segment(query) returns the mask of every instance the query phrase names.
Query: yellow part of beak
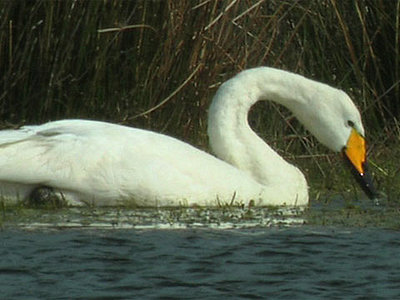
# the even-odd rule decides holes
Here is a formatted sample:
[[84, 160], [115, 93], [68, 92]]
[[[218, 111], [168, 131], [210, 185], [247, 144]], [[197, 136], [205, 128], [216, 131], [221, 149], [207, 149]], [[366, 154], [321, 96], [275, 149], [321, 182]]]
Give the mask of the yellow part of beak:
[[353, 128], [351, 134], [349, 138], [346, 146], [345, 153], [347, 157], [352, 164], [361, 175], [363, 175], [365, 171], [363, 166], [366, 160], [366, 145], [364, 137], [362, 136]]

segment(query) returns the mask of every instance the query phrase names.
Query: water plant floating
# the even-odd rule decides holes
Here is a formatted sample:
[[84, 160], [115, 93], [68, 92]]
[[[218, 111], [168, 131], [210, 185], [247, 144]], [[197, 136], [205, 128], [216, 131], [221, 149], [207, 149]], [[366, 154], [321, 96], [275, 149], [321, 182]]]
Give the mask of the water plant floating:
[[186, 205], [213, 206], [233, 203], [266, 206], [275, 205], [304, 206], [309, 202], [307, 182], [301, 171], [283, 159], [250, 128], [247, 118], [251, 106], [261, 100], [270, 100], [287, 107], [310, 132], [323, 144], [333, 151], [342, 152], [347, 159], [365, 192], [372, 198], [376, 194], [366, 168], [365, 134], [359, 111], [346, 93], [340, 90], [293, 73], [268, 67], [261, 67], [243, 71], [220, 86], [210, 106], [208, 118], [208, 132], [211, 148], [216, 156], [211, 155], [175, 138], [154, 132], [99, 121], [79, 120], [60, 120], [37, 126], [25, 126], [15, 130], [0, 130], [0, 192], [5, 202], [27, 201], [49, 191], [70, 205], [91, 205], [108, 206], [129, 204], [140, 206], [175, 206]]

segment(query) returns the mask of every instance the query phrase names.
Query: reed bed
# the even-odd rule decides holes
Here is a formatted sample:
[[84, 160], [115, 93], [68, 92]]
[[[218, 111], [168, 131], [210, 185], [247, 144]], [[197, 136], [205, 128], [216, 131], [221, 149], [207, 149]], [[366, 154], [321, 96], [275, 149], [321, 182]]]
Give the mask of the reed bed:
[[[0, 119], [3, 125], [8, 127], [66, 118], [83, 118], [105, 120], [150, 129], [172, 135], [207, 150], [206, 123], [207, 109], [214, 93], [221, 83], [243, 69], [263, 65], [272, 66], [296, 72], [341, 88], [349, 93], [362, 111], [370, 143], [373, 172], [377, 174], [379, 187], [390, 190], [383, 182], [388, 180], [400, 182], [394, 155], [398, 155], [399, 124], [400, 56], [400, 1], [368, 0], [341, 1], [335, 0], [306, 1], [258, 0], [144, 1], [39, 1], [0, 1]], [[296, 157], [310, 179], [320, 180], [327, 188], [335, 183], [338, 161], [322, 147], [295, 121], [287, 110], [271, 103], [260, 103], [255, 106], [249, 119], [254, 129], [289, 159]], [[320, 165], [329, 164], [329, 169]]]

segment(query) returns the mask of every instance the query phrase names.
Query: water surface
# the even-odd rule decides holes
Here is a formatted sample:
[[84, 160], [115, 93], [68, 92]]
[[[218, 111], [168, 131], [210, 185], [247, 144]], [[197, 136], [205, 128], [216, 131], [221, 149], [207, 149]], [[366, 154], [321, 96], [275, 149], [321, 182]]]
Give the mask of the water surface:
[[208, 209], [115, 209], [7, 210], [3, 211], [0, 235], [0, 283], [1, 299], [219, 299], [224, 298], [247, 299], [396, 299], [400, 298], [400, 254], [399, 209], [383, 206], [321, 207], [315, 206], [305, 211], [289, 209], [258, 209], [230, 208]]

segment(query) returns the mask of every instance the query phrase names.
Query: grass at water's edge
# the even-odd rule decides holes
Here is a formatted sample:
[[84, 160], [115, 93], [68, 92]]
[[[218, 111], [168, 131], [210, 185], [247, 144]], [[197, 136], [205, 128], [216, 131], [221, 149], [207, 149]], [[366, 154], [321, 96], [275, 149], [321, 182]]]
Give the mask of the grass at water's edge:
[[354, 196], [354, 192], [332, 192], [320, 194], [318, 199], [312, 198], [308, 207], [245, 207], [241, 206], [199, 207], [146, 208], [118, 207], [56, 207], [32, 208], [21, 205], [7, 206], [3, 204], [0, 208], [0, 229], [46, 230], [63, 229], [197, 229], [201, 228], [218, 229], [241, 229], [298, 226], [368, 227], [376, 227], [396, 230], [400, 230], [400, 206], [398, 202], [391, 202], [384, 198], [379, 201], [373, 201], [361, 195], [357, 200]]
[[0, 211], [0, 229], [20, 229], [33, 230], [48, 229], [52, 230], [57, 229], [197, 229], [201, 228], [220, 229], [241, 229], [298, 226], [312, 226], [355, 227], [376, 227], [396, 230], [400, 229], [400, 207], [374, 206], [364, 202], [356, 205], [317, 205], [303, 210], [284, 208], [276, 208], [272, 209], [254, 207], [250, 209], [244, 208], [186, 208], [139, 208], [134, 210], [121, 208], [89, 208], [85, 207], [77, 208], [48, 209], [10, 208]]
[[248, 228], [293, 225], [304, 224], [300, 216], [302, 210], [286, 208], [264, 208], [222, 207], [218, 208], [206, 207], [142, 208], [135, 209], [116, 207], [90, 207], [51, 209], [36, 209], [11, 207], [2, 211], [2, 216], [0, 220], [2, 228], [43, 229], [85, 228], [100, 229], [169, 229], [192, 228], [217, 228], [221, 229], [236, 228]]

